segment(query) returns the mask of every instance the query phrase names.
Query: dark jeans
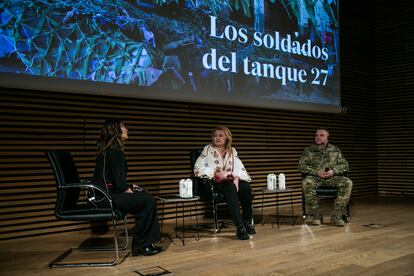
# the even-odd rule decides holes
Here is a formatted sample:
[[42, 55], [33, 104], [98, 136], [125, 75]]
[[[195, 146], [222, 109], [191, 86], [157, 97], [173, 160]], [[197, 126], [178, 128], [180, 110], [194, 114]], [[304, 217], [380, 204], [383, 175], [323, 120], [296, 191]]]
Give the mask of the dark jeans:
[[[252, 191], [249, 182], [241, 180], [239, 182], [239, 191], [237, 191], [235, 185], [230, 181], [225, 181], [220, 183], [216, 183], [215, 186], [216, 189], [224, 194], [224, 199], [228, 205], [230, 212], [234, 222], [237, 227], [242, 227], [246, 223], [250, 223], [252, 218]], [[240, 212], [240, 205], [242, 208], [242, 215]]]
[[144, 247], [156, 242], [160, 241], [160, 227], [157, 216], [156, 201], [153, 197], [146, 192], [135, 192], [133, 193], [121, 193], [113, 194], [112, 197], [115, 208], [133, 214], [136, 222], [132, 245], [134, 247]]

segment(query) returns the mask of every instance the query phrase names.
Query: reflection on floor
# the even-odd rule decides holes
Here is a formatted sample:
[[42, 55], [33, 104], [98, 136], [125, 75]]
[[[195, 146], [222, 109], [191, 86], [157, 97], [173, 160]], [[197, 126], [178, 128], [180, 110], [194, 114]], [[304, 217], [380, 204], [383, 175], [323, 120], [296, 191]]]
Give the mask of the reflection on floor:
[[[0, 242], [0, 270], [2, 275], [135, 275], [141, 272], [148, 273], [143, 275], [158, 275], [155, 270], [171, 272], [163, 275], [322, 275], [413, 275], [414, 267], [414, 200], [405, 198], [383, 198], [371, 197], [354, 199], [352, 206], [352, 216], [350, 222], [344, 227], [336, 227], [326, 224], [319, 226], [304, 224], [299, 216], [296, 220], [296, 225], [292, 227], [290, 218], [283, 219], [279, 229], [272, 224], [273, 210], [269, 209], [265, 224], [256, 223], [257, 235], [252, 235], [249, 241], [240, 241], [235, 239], [235, 228], [231, 225], [224, 227], [218, 235], [202, 229], [199, 242], [191, 237], [193, 229], [186, 230], [186, 243], [184, 247], [179, 239], [167, 239], [159, 245], [165, 250], [160, 254], [149, 257], [132, 257], [128, 252], [123, 254], [124, 262], [112, 268], [70, 268], [48, 269], [48, 263], [69, 247], [92, 241], [89, 232], [74, 232]], [[166, 223], [165, 234], [174, 234], [173, 221]], [[92, 256], [93, 260], [108, 257], [103, 253]], [[80, 255], [72, 255], [72, 259], [92, 257], [84, 254]], [[295, 213], [300, 214], [300, 206], [296, 206]]]

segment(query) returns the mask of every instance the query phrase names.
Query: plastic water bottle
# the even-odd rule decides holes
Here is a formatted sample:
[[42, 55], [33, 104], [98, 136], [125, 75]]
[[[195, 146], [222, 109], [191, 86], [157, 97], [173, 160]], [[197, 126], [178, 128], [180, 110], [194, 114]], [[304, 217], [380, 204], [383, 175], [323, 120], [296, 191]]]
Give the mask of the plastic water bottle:
[[193, 184], [191, 179], [186, 179], [185, 184], [186, 182], [186, 193], [185, 197], [188, 198], [192, 198], [193, 196]]
[[186, 190], [186, 181], [185, 179], [181, 179], [179, 182], [179, 196], [183, 198], [185, 198]]
[[286, 187], [286, 179], [284, 174], [282, 173], [281, 173], [278, 175], [279, 189], [284, 190]]
[[271, 190], [275, 190], [276, 188], [276, 175], [272, 173], [267, 175], [267, 189]]

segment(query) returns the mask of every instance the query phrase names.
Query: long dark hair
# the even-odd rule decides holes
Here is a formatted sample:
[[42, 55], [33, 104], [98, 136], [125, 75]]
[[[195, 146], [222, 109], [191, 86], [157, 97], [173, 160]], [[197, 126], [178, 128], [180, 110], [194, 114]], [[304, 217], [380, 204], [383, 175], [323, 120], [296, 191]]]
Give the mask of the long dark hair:
[[97, 142], [97, 147], [96, 154], [97, 156], [105, 152], [109, 147], [114, 146], [112, 145], [119, 147], [122, 151], [123, 149], [123, 144], [120, 138], [122, 133], [122, 128], [125, 124], [123, 120], [117, 119], [109, 119], [104, 122], [103, 128], [102, 126], [100, 136]]

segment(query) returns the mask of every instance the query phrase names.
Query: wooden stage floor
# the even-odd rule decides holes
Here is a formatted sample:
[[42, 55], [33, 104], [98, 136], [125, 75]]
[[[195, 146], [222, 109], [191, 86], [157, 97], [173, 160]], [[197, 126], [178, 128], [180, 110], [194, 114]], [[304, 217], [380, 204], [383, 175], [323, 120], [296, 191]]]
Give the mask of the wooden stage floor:
[[[235, 239], [233, 226], [225, 227], [219, 235], [204, 231], [200, 232], [201, 239], [197, 241], [188, 236], [185, 247], [179, 240], [167, 241], [160, 243], [164, 250], [161, 254], [149, 257], [133, 257], [123, 253], [124, 261], [117, 266], [106, 268], [48, 268], [48, 263], [55, 258], [67, 248], [76, 246], [91, 237], [89, 232], [74, 232], [0, 242], [0, 275], [124, 275], [140, 275], [136, 272], [144, 273], [147, 268], [160, 267], [172, 273], [164, 275], [394, 275], [414, 275], [414, 199], [389, 197], [367, 197], [353, 199], [351, 221], [344, 227], [335, 227], [330, 225], [314, 226], [302, 224], [301, 218], [297, 218], [296, 225], [291, 227], [289, 218], [285, 218], [279, 229], [273, 224], [274, 218], [266, 217], [267, 222], [263, 225], [256, 224], [257, 234], [247, 241], [240, 241]], [[172, 222], [167, 224], [167, 231], [172, 231]], [[109, 255], [95, 256], [95, 261]], [[299, 214], [299, 205], [295, 212]], [[274, 210], [268, 209], [269, 215]], [[255, 213], [259, 214], [260, 210], [256, 209]], [[287, 209], [282, 212], [289, 213]]]

